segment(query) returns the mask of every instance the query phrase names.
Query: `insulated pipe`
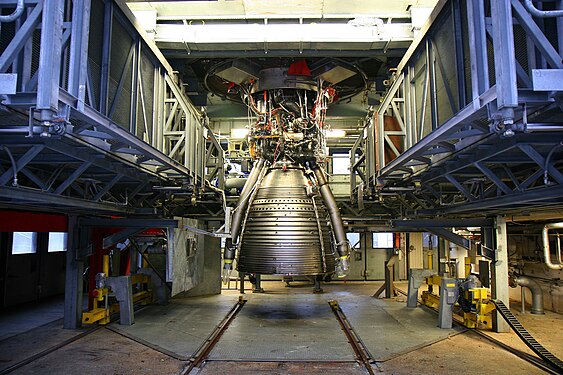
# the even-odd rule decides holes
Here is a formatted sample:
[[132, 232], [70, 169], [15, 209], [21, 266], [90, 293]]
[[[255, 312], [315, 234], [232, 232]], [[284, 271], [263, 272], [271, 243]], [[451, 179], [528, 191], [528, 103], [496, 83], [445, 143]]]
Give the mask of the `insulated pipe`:
[[543, 292], [538, 282], [526, 276], [517, 276], [515, 279], [516, 284], [522, 287], [526, 287], [531, 291], [532, 295], [532, 303], [531, 314], [544, 314]]
[[545, 11], [537, 9], [533, 4], [532, 0], [524, 0], [524, 5], [530, 14], [531, 13], [533, 16], [543, 18], [558, 17], [562, 17], [563, 15], [563, 10], [557, 10]]
[[24, 8], [24, 0], [18, 0], [15, 11], [9, 15], [0, 16], [0, 23], [3, 22], [12, 22], [14, 21], [22, 15]]
[[545, 263], [550, 269], [559, 270], [563, 269], [563, 264], [559, 263], [555, 264], [551, 262], [550, 248], [549, 245], [549, 238], [548, 233], [549, 229], [563, 229], [563, 222], [559, 223], [555, 223], [547, 224], [543, 227], [542, 234], [542, 238], [544, 255]]
[[323, 171], [318, 165], [314, 164], [312, 170], [315, 176], [322, 198], [329, 213], [334, 235], [337, 242], [336, 247], [341, 259], [342, 260], [348, 257], [349, 251], [349, 246], [343, 224], [336, 201], [328, 184]]
[[236, 246], [232, 245], [237, 243], [237, 241], [245, 211], [248, 204], [248, 200], [253, 187], [256, 183], [261, 172], [265, 164], [265, 159], [259, 159], [257, 162], [251, 172], [244, 186], [238, 201], [237, 203], [237, 207], [233, 215], [231, 223], [231, 238], [226, 239], [226, 243], [224, 253], [225, 266], [231, 263], [235, 256], [235, 250]]

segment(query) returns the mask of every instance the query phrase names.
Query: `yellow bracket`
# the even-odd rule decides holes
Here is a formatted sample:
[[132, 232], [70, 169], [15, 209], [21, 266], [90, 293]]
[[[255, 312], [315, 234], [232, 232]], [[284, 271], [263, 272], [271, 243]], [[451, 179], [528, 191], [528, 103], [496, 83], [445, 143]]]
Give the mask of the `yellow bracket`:
[[440, 298], [439, 296], [434, 294], [427, 291], [423, 291], [422, 294], [421, 298], [423, 303], [427, 306], [432, 308], [436, 308], [439, 306], [440, 302]]
[[[100, 301], [101, 302], [105, 301], [110, 292], [108, 288], [96, 288], [94, 290], [93, 309], [82, 313], [82, 324], [93, 324], [97, 322], [102, 325], [108, 324], [110, 321], [110, 315], [120, 311], [119, 303], [112, 304], [106, 308], [98, 306]], [[153, 295], [152, 290], [146, 290], [133, 294], [133, 303], [137, 304], [137, 303], [145, 305], [151, 303]], [[140, 273], [131, 276], [131, 280], [132, 284], [148, 284], [150, 281], [150, 276], [145, 274]]]
[[434, 275], [427, 278], [426, 279], [426, 283], [429, 285], [435, 285], [439, 286], [441, 285], [442, 277], [438, 275]]

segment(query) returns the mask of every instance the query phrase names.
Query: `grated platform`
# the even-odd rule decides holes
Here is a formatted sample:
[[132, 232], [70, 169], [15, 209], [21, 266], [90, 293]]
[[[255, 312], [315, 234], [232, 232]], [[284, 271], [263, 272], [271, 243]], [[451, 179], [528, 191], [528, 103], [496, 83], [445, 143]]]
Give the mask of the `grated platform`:
[[304, 361], [354, 361], [353, 352], [332, 313], [325, 295], [304, 294], [296, 295], [264, 294], [254, 294], [248, 297], [248, 302], [227, 330], [210, 355], [210, 361], [215, 359], [277, 361], [281, 360]]
[[111, 329], [115, 330], [149, 345], [157, 350], [173, 353], [176, 357], [186, 360], [199, 348], [216, 326], [224, 317], [237, 300], [237, 296], [214, 295], [216, 296], [172, 299], [167, 306], [152, 306], [135, 314], [135, 323], [131, 326], [123, 326], [116, 323], [111, 324]]

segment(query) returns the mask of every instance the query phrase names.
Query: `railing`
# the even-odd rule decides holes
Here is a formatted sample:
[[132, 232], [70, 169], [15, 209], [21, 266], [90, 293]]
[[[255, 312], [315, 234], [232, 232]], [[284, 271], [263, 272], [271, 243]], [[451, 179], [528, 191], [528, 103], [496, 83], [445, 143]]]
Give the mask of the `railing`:
[[[375, 149], [375, 162], [366, 162], [366, 191], [381, 194], [402, 191], [395, 196], [406, 210], [416, 215], [491, 210], [511, 210], [518, 207], [555, 204], [562, 191], [563, 176], [560, 163], [556, 161], [562, 150], [559, 145], [563, 138], [563, 117], [560, 94], [563, 89], [563, 31], [561, 18], [540, 19], [529, 13], [521, 0], [451, 0], [439, 2], [430, 19], [399, 65], [387, 94], [372, 121], [368, 122], [366, 129], [368, 144], [365, 148]], [[562, 1], [555, 1], [550, 6], [561, 7]]]
[[[0, 93], [5, 98], [0, 116], [0, 162], [3, 169], [0, 175], [0, 198], [50, 206], [64, 206], [93, 210], [128, 212], [153, 211], [163, 191], [170, 188], [196, 193], [204, 184], [205, 177], [206, 142], [214, 137], [203, 124], [199, 113], [188, 100], [172, 68], [135, 20], [128, 7], [120, 1], [84, 0], [26, 0], [20, 16], [13, 22], [0, 24]], [[16, 8], [16, 0], [1, 2], [0, 7]], [[19, 175], [15, 185], [13, 175]]]

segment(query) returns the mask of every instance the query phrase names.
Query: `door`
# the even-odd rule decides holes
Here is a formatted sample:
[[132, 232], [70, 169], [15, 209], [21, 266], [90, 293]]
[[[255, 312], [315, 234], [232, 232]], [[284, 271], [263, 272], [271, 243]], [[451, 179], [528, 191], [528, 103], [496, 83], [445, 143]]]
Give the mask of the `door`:
[[366, 254], [365, 277], [366, 280], [385, 280], [385, 262], [390, 258], [393, 253], [393, 233], [384, 233], [375, 232], [371, 233], [366, 233]]
[[351, 247], [350, 260], [350, 269], [348, 274], [346, 280], [365, 280], [365, 254], [364, 233], [354, 232], [348, 232], [347, 237]]

